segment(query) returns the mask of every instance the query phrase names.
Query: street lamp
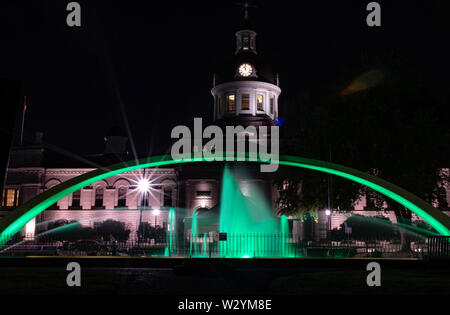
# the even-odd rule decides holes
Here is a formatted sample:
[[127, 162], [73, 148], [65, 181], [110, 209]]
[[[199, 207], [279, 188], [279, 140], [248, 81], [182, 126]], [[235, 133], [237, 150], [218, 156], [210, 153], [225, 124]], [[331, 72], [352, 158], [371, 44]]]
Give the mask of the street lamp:
[[155, 209], [154, 211], [153, 209], [153, 214], [155, 217], [155, 229], [157, 225], [157, 218], [160, 214], [160, 210], [159, 209]]
[[326, 215], [328, 218], [328, 234], [330, 234], [331, 230], [331, 211], [330, 209], [326, 209], [325, 211]]
[[149, 192], [150, 188], [150, 183], [148, 179], [144, 178], [140, 180], [139, 179], [138, 186], [138, 190], [143, 194], [145, 194]]
[[[148, 198], [147, 194], [149, 193], [150, 189], [150, 183], [148, 179], [144, 177], [143, 178], [139, 179], [137, 187], [137, 189], [141, 195], [141, 204], [139, 208], [140, 212], [139, 221], [139, 227], [137, 228], [141, 228], [142, 222], [142, 208], [143, 206], [147, 206], [146, 198]], [[141, 235], [142, 231], [140, 232], [138, 236], [138, 243], [140, 243], [141, 239]], [[144, 170], [144, 175], [145, 177], [145, 168]]]

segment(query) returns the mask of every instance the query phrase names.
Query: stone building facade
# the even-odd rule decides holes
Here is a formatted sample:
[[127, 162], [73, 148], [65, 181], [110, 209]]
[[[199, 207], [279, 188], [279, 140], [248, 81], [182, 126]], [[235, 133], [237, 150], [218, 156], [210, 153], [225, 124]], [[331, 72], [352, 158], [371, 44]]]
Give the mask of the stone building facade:
[[[199, 209], [214, 209], [220, 202], [221, 172], [209, 167], [180, 167], [140, 170], [118, 175], [84, 188], [60, 200], [28, 224], [22, 233], [29, 237], [33, 237], [46, 228], [48, 223], [60, 220], [77, 221], [84, 226], [93, 226], [97, 223], [110, 219], [123, 222], [130, 230], [131, 241], [135, 239], [140, 222], [146, 222], [153, 226], [167, 227], [168, 221], [168, 213], [171, 208], [176, 209], [179, 226], [183, 226], [182, 218], [191, 217], [193, 211]], [[279, 110], [278, 99], [281, 93], [278, 75], [271, 70], [258, 55], [256, 47], [256, 33], [246, 19], [236, 35], [236, 51], [230, 62], [220, 71], [215, 74], [212, 92], [214, 108], [214, 123], [220, 126], [274, 126], [277, 122]], [[42, 143], [42, 134], [37, 133], [35, 142], [13, 148], [0, 210], [0, 218], [19, 205], [26, 202], [42, 192], [68, 180], [96, 169], [98, 165], [105, 166], [130, 159], [127, 153], [127, 136], [119, 127], [114, 127], [105, 137], [106, 148], [103, 154], [75, 159], [51, 151]], [[338, 228], [351, 213], [369, 216], [384, 215], [395, 223], [396, 219], [392, 212], [372, 211], [363, 197], [354, 207], [353, 212], [342, 213], [328, 213], [325, 209], [318, 212], [313, 234], [316, 239], [324, 238], [330, 228]], [[249, 186], [258, 186], [275, 210], [277, 191], [269, 176], [255, 175], [255, 171], [250, 173], [249, 177], [240, 179], [241, 190], [244, 195]], [[293, 234], [302, 234], [304, 224], [297, 218], [291, 217]], [[148, 182], [148, 193], [143, 194], [139, 188], [139, 182], [144, 179]], [[450, 201], [450, 186], [443, 183], [444, 198]]]

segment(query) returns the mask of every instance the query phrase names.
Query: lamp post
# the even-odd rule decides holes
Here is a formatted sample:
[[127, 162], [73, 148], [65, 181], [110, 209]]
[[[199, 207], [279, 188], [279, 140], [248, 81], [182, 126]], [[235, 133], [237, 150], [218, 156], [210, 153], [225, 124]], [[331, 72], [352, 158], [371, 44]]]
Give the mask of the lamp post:
[[328, 236], [328, 238], [331, 231], [331, 211], [330, 209], [326, 209], [325, 212], [328, 220], [327, 224]]
[[153, 214], [155, 217], [155, 221], [154, 228], [155, 226], [154, 232], [155, 230], [155, 244], [159, 242], [163, 242], [162, 237], [157, 231], [156, 226], [157, 228], [157, 219], [160, 213], [160, 211], [159, 209], [155, 209], [153, 210]]
[[160, 210], [159, 209], [155, 209], [154, 211], [153, 209], [153, 214], [155, 217], [155, 229], [157, 225], [157, 219], [160, 213]]
[[[326, 214], [328, 218], [328, 237], [330, 237], [329, 235], [331, 231], [331, 216], [332, 212], [331, 197], [332, 191], [331, 193], [332, 186], [331, 188], [332, 183], [332, 179], [331, 174], [328, 174], [327, 190], [328, 202], [328, 207], [326, 210]], [[331, 163], [332, 158], [331, 153], [331, 143], [329, 146], [329, 160]]]
[[150, 184], [149, 180], [145, 178], [145, 168], [144, 171], [144, 177], [138, 181], [138, 190], [141, 196], [141, 202], [139, 208], [140, 212], [138, 229], [141, 229], [141, 231], [138, 235], [138, 243], [142, 242], [141, 241], [142, 235], [142, 209], [144, 205], [144, 201], [148, 194], [150, 189]]

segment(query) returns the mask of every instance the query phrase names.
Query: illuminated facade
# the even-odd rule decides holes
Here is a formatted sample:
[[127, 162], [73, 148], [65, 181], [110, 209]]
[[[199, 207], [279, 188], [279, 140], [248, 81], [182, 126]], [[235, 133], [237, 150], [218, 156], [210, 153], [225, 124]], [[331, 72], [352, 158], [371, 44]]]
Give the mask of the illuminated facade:
[[[75, 192], [59, 201], [28, 224], [23, 232], [26, 236], [31, 237], [46, 229], [49, 222], [61, 220], [80, 222], [83, 226], [91, 226], [109, 219], [123, 222], [130, 231], [130, 240], [136, 239], [139, 226], [143, 221], [153, 226], [167, 227], [170, 208], [176, 208], [178, 212], [177, 218], [182, 228], [184, 217], [192, 217], [193, 210], [217, 208], [220, 201], [221, 179], [221, 172], [216, 169], [206, 167], [162, 168], [133, 171], [106, 179]], [[278, 76], [260, 58], [256, 49], [256, 33], [245, 21], [244, 25], [236, 34], [236, 52], [230, 63], [215, 75], [213, 87], [211, 91], [214, 101], [214, 123], [223, 126], [233, 125], [252, 126], [273, 126], [277, 121], [279, 110], [278, 99], [281, 93]], [[54, 186], [95, 169], [94, 164], [109, 165], [119, 161], [127, 161], [127, 136], [118, 128], [113, 128], [105, 137], [106, 147], [102, 156], [86, 157], [85, 159], [96, 162], [91, 165], [81, 162], [65, 161], [59, 156], [53, 156], [42, 146], [42, 135], [37, 135], [35, 143], [25, 146], [14, 148], [1, 204], [0, 217], [5, 215], [12, 209]], [[325, 209], [315, 214], [311, 233], [314, 239], [325, 238], [329, 228], [338, 228], [350, 214], [359, 214], [369, 216], [386, 216], [396, 224], [396, 217], [392, 212], [374, 211], [369, 198], [363, 198], [356, 203], [352, 212], [327, 214]], [[275, 201], [278, 197], [278, 193], [269, 176], [257, 175], [250, 168], [248, 176], [239, 178], [239, 188], [244, 196], [250, 196], [253, 188], [258, 187], [276, 213]], [[292, 216], [292, 233], [301, 235], [305, 231], [304, 221]], [[450, 188], [447, 183], [442, 183], [441, 199], [450, 201]], [[143, 189], [139, 189], [143, 179], [149, 184]], [[446, 208], [445, 205], [435, 204], [436, 207]]]

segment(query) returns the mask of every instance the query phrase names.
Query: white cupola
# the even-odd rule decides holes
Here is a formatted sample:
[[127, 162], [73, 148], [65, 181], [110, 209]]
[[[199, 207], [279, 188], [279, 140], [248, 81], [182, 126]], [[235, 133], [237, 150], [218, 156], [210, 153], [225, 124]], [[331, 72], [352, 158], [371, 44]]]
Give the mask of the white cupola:
[[248, 12], [246, 11], [241, 29], [236, 32], [236, 47], [235, 54], [222, 71], [217, 72], [214, 76], [214, 86], [211, 91], [214, 98], [214, 121], [220, 121], [225, 120], [232, 123], [233, 119], [239, 123], [243, 122], [247, 125], [252, 124], [269, 124], [273, 125], [278, 117], [278, 100], [281, 90], [278, 85], [278, 76], [273, 73], [270, 67], [265, 64], [259, 55], [256, 50], [256, 33], [250, 25], [248, 19]]

